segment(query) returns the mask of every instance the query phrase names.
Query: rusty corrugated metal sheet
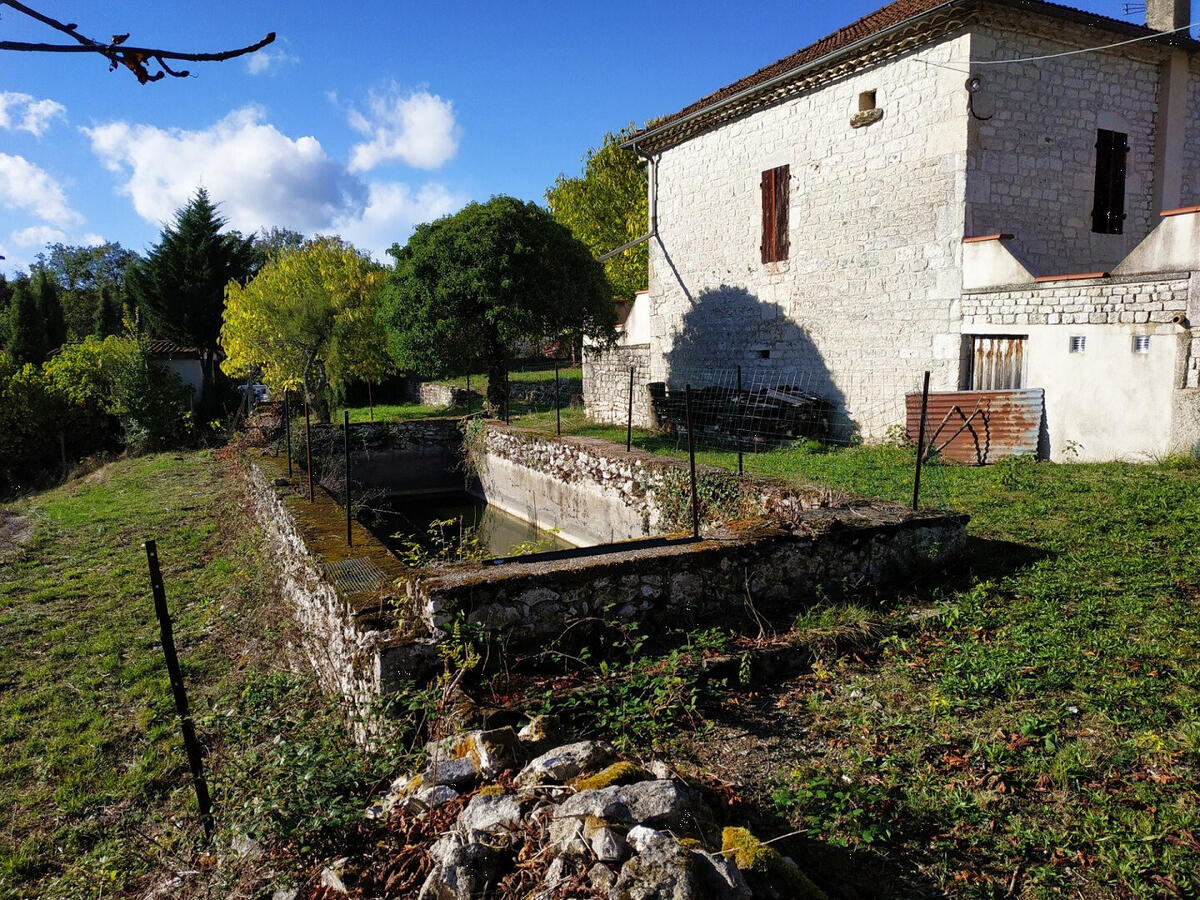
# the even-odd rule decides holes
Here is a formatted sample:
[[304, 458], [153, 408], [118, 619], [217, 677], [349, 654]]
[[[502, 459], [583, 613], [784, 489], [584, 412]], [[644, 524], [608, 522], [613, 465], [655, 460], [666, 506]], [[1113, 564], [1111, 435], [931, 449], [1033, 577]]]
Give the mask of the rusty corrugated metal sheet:
[[[1044, 393], [1041, 388], [1021, 390], [930, 392], [926, 420], [926, 446], [942, 457], [964, 463], [982, 465], [1010, 456], [1037, 452], [1044, 406]], [[920, 423], [921, 393], [906, 394], [906, 431], [908, 439], [916, 443]]]

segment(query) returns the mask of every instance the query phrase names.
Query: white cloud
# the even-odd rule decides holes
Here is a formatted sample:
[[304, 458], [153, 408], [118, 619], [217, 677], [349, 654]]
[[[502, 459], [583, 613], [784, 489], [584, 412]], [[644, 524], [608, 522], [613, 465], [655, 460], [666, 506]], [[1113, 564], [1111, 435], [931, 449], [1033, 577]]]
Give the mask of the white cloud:
[[51, 243], [65, 241], [67, 237], [66, 233], [56, 228], [46, 225], [35, 225], [12, 232], [11, 237], [12, 242], [21, 247], [37, 247]]
[[327, 156], [316, 137], [290, 138], [265, 121], [262, 109], [246, 107], [233, 111], [205, 130], [167, 129], [118, 121], [85, 130], [94, 152], [109, 170], [125, 178], [120, 190], [131, 198], [136, 212], [151, 223], [164, 222], [193, 195], [197, 187], [204, 186], [231, 226], [247, 233], [278, 224], [306, 232], [317, 231], [336, 219], [362, 210], [367, 194], [364, 184]]
[[273, 74], [286, 65], [298, 63], [300, 58], [279, 47], [278, 49], [264, 49], [251, 54], [246, 58], [246, 69], [249, 75]]
[[417, 224], [435, 219], [455, 211], [467, 203], [467, 198], [453, 192], [441, 184], [429, 183], [414, 191], [408, 184], [397, 182], [375, 182], [370, 184], [367, 204], [361, 213], [333, 222], [333, 229], [356, 246], [368, 250], [380, 261], [391, 262], [385, 251], [394, 243], [404, 244], [413, 229]]
[[81, 239], [81, 244], [88, 247], [105, 245], [107, 242], [103, 235], [96, 233], [86, 233]]
[[63, 188], [50, 174], [22, 157], [0, 153], [0, 206], [27, 211], [45, 222], [64, 227], [80, 224], [83, 220], [82, 216], [68, 205]]
[[56, 101], [48, 99], [35, 100], [33, 96], [24, 93], [5, 91], [0, 93], [0, 128], [7, 130], [23, 130], [41, 138], [54, 118], [65, 118], [66, 107]]
[[387, 94], [372, 94], [368, 103], [368, 115], [352, 109], [349, 114], [349, 125], [369, 139], [354, 146], [349, 167], [351, 171], [367, 171], [383, 163], [398, 160], [416, 168], [435, 169], [454, 157], [458, 149], [459, 129], [455, 120], [452, 103], [426, 91], [414, 92], [404, 95], [394, 86]]

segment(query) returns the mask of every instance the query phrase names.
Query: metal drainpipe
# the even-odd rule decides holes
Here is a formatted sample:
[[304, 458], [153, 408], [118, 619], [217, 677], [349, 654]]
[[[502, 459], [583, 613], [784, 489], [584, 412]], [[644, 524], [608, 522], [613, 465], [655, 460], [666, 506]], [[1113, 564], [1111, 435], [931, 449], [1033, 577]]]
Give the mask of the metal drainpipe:
[[636, 154], [647, 162], [649, 167], [648, 175], [649, 189], [649, 229], [648, 233], [613, 250], [599, 257], [597, 261], [604, 262], [616, 256], [657, 236], [657, 169], [654, 157], [643, 154], [634, 142], [630, 144]]

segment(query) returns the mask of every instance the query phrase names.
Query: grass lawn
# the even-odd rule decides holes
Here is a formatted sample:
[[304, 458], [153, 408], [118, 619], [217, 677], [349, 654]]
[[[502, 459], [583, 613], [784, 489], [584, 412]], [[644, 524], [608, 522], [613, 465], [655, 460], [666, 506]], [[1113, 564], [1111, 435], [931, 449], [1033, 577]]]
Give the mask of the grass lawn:
[[[805, 760], [757, 787], [792, 825], [818, 843], [897, 872], [899, 895], [932, 892], [971, 897], [1022, 896], [1200, 896], [1200, 474], [1195, 461], [1062, 465], [1015, 459], [985, 468], [933, 464], [923, 478], [922, 501], [972, 515], [970, 556], [941, 583], [914, 585], [872, 612], [884, 621], [884, 639], [875, 651], [834, 659], [780, 688], [772, 703], [786, 709]], [[745, 457], [745, 470], [910, 503], [915, 453], [906, 447], [876, 446], [825, 452], [789, 449]], [[624, 442], [624, 428], [589, 424], [579, 410], [564, 411], [563, 431]], [[653, 453], [685, 456], [673, 440], [635, 429], [634, 445]], [[554, 412], [522, 416], [516, 423], [553, 434]], [[735, 453], [701, 452], [704, 463], [734, 468]], [[915, 608], [938, 611], [914, 623], [909, 616]], [[719, 704], [708, 711], [716, 722], [728, 713]]]
[[260, 839], [274, 857], [315, 845], [323, 830], [360, 815], [367, 785], [381, 777], [360, 756], [309, 680], [288, 673], [287, 622], [272, 593], [270, 569], [261, 561], [260, 532], [245, 511], [231, 465], [203, 452], [120, 460], [76, 482], [23, 499], [11, 508], [33, 521], [33, 538], [11, 563], [0, 563], [0, 822], [0, 897], [141, 895], [164, 871], [195, 870], [216, 896], [228, 896], [245, 873], [227, 870], [221, 855], [202, 852], [195, 804], [162, 655], [142, 543], [156, 538], [183, 671], [218, 813], [219, 849], [237, 829]]

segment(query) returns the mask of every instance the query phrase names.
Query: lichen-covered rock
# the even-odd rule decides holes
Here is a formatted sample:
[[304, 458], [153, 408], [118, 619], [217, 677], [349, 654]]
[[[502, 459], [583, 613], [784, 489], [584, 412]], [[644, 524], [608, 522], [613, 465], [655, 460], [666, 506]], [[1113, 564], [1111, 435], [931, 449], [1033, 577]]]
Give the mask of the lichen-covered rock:
[[555, 742], [560, 742], [562, 738], [562, 730], [560, 720], [554, 715], [540, 715], [534, 717], [529, 723], [517, 732], [518, 739], [525, 745], [547, 748]]
[[517, 827], [521, 821], [521, 811], [519, 802], [514, 795], [475, 795], [458, 816], [455, 826], [459, 833], [470, 842], [477, 841], [479, 835]]
[[453, 759], [432, 759], [423, 776], [424, 783], [430, 785], [447, 785], [461, 791], [472, 787], [479, 782], [481, 775], [479, 768], [474, 760], [468, 757]]
[[571, 786], [580, 791], [599, 789], [621, 784], [629, 784], [650, 778], [650, 774], [639, 766], [631, 762], [622, 761], [613, 764], [594, 775], [588, 776], [574, 780]]
[[614, 749], [606, 743], [592, 741], [581, 741], [550, 750], [528, 763], [517, 776], [516, 783], [519, 788], [547, 784], [565, 784], [586, 771], [594, 771], [613, 762], [616, 758]]
[[418, 896], [418, 900], [471, 900], [482, 895], [493, 882], [498, 856], [485, 845], [474, 843], [466, 845], [451, 843], [425, 881]]
[[775, 849], [759, 840], [745, 828], [727, 827], [722, 832], [722, 855], [732, 860], [743, 875], [756, 898], [770, 898], [774, 900], [826, 900], [826, 895], [792, 862], [781, 856]]
[[610, 868], [602, 863], [596, 863], [588, 872], [588, 881], [593, 890], [602, 895], [608, 895], [616, 884], [617, 876]]
[[626, 862], [610, 894], [611, 900], [709, 900], [701, 890], [693, 870], [691, 854], [676, 842], [668, 839], [644, 844], [644, 848]]
[[604, 826], [596, 829], [589, 835], [589, 844], [597, 860], [601, 862], [613, 863], [621, 861], [627, 854], [628, 847], [626, 841], [622, 835], [611, 827]]
[[692, 850], [693, 868], [705, 896], [714, 900], [750, 900], [754, 896], [741, 872], [731, 860], [719, 854], [711, 854], [698, 850]]
[[430, 760], [470, 758], [485, 780], [493, 779], [503, 771], [517, 768], [521, 754], [521, 746], [516, 733], [510, 726], [497, 729], [479, 730], [462, 733], [426, 744]]
[[594, 790], [583, 791], [570, 797], [555, 810], [554, 819], [594, 816], [616, 824], [629, 825], [643, 825], [685, 832], [695, 831], [699, 825], [711, 819], [711, 813], [689, 789], [672, 780], [651, 780]]

